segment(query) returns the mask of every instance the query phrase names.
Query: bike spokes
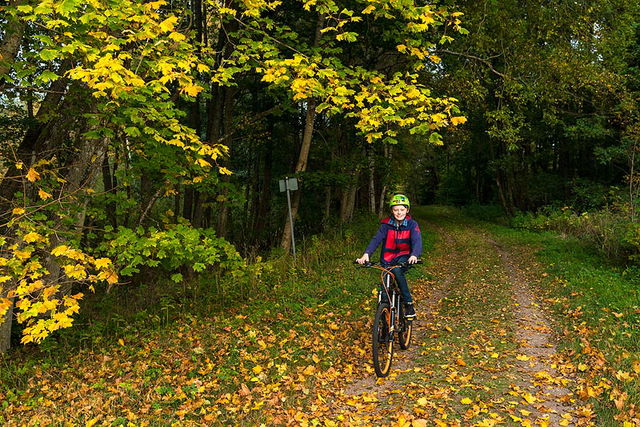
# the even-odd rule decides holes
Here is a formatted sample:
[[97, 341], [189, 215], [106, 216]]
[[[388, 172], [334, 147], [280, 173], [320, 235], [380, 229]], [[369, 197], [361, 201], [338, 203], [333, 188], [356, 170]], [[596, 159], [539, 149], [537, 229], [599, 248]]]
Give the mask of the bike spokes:
[[392, 319], [390, 308], [387, 304], [380, 304], [375, 315], [372, 333], [372, 348], [374, 369], [378, 377], [384, 377], [388, 375], [390, 370], [393, 357], [393, 336], [391, 331]]

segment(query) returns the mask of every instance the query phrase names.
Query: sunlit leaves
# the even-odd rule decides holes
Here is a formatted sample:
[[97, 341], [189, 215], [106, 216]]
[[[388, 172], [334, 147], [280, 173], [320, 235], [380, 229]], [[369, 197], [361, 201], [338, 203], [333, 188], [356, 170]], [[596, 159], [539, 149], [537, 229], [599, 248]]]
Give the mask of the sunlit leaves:
[[[237, 61], [245, 64], [252, 59], [256, 71], [262, 74], [262, 80], [272, 86], [286, 88], [294, 101], [316, 100], [317, 111], [327, 115], [341, 115], [356, 119], [356, 127], [368, 142], [382, 139], [395, 143], [398, 132], [404, 128], [412, 134], [429, 134], [449, 125], [463, 123], [463, 117], [458, 116], [450, 123], [448, 118], [457, 112], [454, 98], [435, 98], [428, 88], [418, 83], [419, 73], [410, 72], [387, 75], [381, 72], [345, 64], [329, 49], [305, 53], [298, 51], [280, 53], [281, 46], [268, 44], [263, 41], [243, 38], [233, 55]], [[431, 6], [419, 6], [411, 2], [399, 4], [386, 1], [370, 1], [361, 9], [362, 16], [373, 16], [377, 19], [396, 19], [406, 23], [407, 36], [425, 32], [435, 26], [459, 25], [458, 15], [449, 23], [449, 11], [436, 9]], [[358, 41], [358, 34], [349, 30], [349, 23], [361, 20], [357, 10], [342, 9], [332, 1], [308, 1], [304, 3], [305, 10], [316, 10], [325, 15], [325, 21], [330, 23], [319, 30], [323, 37], [334, 37], [337, 41], [354, 42]], [[430, 52], [435, 45], [423, 39], [413, 37], [398, 45], [398, 51], [407, 57], [412, 72], [425, 68], [422, 62], [426, 57], [436, 64], [441, 60]], [[218, 76], [214, 75], [214, 81], [222, 83], [228, 78], [223, 70], [218, 70]], [[442, 142], [438, 134], [428, 140], [436, 145]], [[256, 22], [254, 26], [260, 29], [260, 23]], [[397, 38], [405, 36], [389, 34]], [[299, 37], [291, 34], [292, 40]]]
[[[187, 35], [180, 32], [179, 25], [180, 15], [158, 10], [167, 2], [161, 1], [142, 3], [126, 1], [106, 6], [98, 2], [83, 3], [76, 0], [66, 0], [59, 2], [42, 2], [36, 7], [20, 6], [13, 10], [17, 17], [26, 21], [32, 21], [59, 31], [35, 35], [42, 43], [41, 49], [26, 53], [52, 65], [35, 77], [39, 83], [46, 83], [63, 77], [55, 72], [55, 61], [69, 59], [76, 65], [64, 76], [83, 83], [89, 88], [98, 105], [111, 110], [108, 121], [100, 123], [100, 127], [113, 126], [113, 122], [123, 123], [122, 110], [133, 112], [138, 119], [156, 122], [152, 128], [139, 122], [128, 123], [127, 134], [140, 140], [151, 138], [161, 143], [177, 139], [188, 142], [181, 146], [184, 150], [199, 151], [203, 144], [193, 130], [186, 126], [181, 126], [178, 121], [179, 114], [173, 103], [159, 103], [162, 94], [171, 92], [170, 85], [176, 85], [179, 93], [189, 97], [196, 97], [203, 89], [193, 75], [197, 72], [206, 72], [207, 66], [196, 57], [194, 45], [187, 43]], [[33, 183], [38, 176], [27, 175]], [[168, 129], [174, 134], [167, 138]], [[17, 70], [21, 65], [15, 62], [14, 66]], [[155, 110], [153, 116], [148, 113], [151, 109]]]

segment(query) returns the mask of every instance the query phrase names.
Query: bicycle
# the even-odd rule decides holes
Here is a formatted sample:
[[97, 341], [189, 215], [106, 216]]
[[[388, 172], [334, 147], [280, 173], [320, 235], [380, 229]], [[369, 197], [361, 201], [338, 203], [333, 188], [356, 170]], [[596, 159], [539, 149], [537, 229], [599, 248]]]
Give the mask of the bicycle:
[[[379, 263], [367, 262], [361, 266], [381, 270], [381, 288], [378, 293], [378, 302], [372, 329], [372, 355], [374, 369], [377, 377], [385, 377], [389, 374], [392, 362], [394, 350], [394, 343], [396, 336], [400, 347], [403, 351], [409, 347], [412, 335], [413, 323], [412, 319], [407, 319], [404, 314], [404, 305], [401, 294], [394, 275], [391, 270], [397, 266], [410, 268], [415, 264], [402, 263], [398, 265], [386, 266]], [[417, 263], [422, 264], [421, 259]]]

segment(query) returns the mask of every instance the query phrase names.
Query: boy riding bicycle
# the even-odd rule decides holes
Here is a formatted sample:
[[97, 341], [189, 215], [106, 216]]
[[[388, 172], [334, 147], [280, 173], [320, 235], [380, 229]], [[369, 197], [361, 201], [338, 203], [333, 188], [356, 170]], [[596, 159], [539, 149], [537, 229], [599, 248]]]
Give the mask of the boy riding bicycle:
[[[374, 253], [377, 247], [382, 243], [381, 254], [381, 263], [388, 266], [397, 265], [402, 263], [415, 264], [422, 252], [422, 242], [421, 233], [418, 223], [409, 216], [410, 203], [408, 198], [402, 194], [396, 194], [390, 199], [391, 216], [382, 220], [380, 227], [365, 250], [364, 254], [356, 260], [360, 265], [370, 261], [370, 255]], [[416, 316], [412, 298], [405, 275], [406, 267], [399, 266], [392, 269], [401, 292], [405, 305], [405, 316], [412, 319]]]

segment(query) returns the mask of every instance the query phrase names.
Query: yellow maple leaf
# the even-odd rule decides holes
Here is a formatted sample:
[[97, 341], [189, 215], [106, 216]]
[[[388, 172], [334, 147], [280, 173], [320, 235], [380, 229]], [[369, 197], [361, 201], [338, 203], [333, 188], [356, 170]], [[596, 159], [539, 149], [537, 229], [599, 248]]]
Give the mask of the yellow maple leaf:
[[28, 259], [31, 255], [32, 252], [27, 250], [23, 251], [18, 249], [16, 249], [12, 251], [17, 259], [23, 260]]
[[65, 273], [68, 277], [77, 279], [81, 280], [87, 277], [87, 273], [86, 270], [83, 265], [79, 264], [71, 264], [63, 266]]
[[99, 258], [95, 260], [94, 265], [95, 263], [96, 268], [100, 269], [104, 269], [111, 265], [112, 261], [108, 258]]
[[467, 120], [467, 118], [463, 116], [458, 116], [454, 117], [451, 117], [451, 124], [455, 126], [459, 125], [460, 124], [464, 124]]
[[39, 234], [35, 232], [31, 232], [23, 236], [23, 240], [28, 243], [37, 242], [35, 241], [43, 240], [43, 237]]
[[200, 158], [196, 160], [196, 162], [199, 166], [204, 167], [210, 167], [211, 165], [210, 163], [205, 160], [201, 158]]
[[159, 24], [159, 28], [161, 32], [166, 32], [173, 31], [173, 30], [178, 19], [176, 16], [171, 16], [163, 21]]
[[620, 381], [629, 381], [632, 379], [629, 373], [628, 372], [620, 371], [620, 370], [615, 373], [615, 377]]
[[25, 209], [21, 208], [15, 208], [12, 210], [12, 214], [15, 215], [21, 215], [25, 213], [26, 212]]
[[172, 32], [169, 34], [169, 38], [177, 42], [182, 41], [186, 39], [186, 36], [181, 33], [177, 32]]
[[419, 406], [427, 406], [429, 401], [428, 400], [426, 397], [422, 397], [418, 399], [416, 403]]
[[53, 249], [51, 252], [52, 255], [58, 257], [56, 256], [61, 256], [66, 254], [70, 249], [68, 246], [64, 245], [60, 245]]
[[548, 427], [549, 425], [549, 419], [547, 418], [541, 418], [536, 421], [536, 423], [541, 427]]
[[182, 88], [182, 92], [194, 97], [198, 95], [198, 93], [202, 91], [203, 89], [201, 86], [197, 85], [189, 85]]
[[118, 279], [118, 277], [117, 273], [113, 272], [109, 272], [109, 273], [106, 278], [106, 279], [109, 284], [113, 284], [117, 283]]
[[362, 14], [369, 14], [373, 12], [376, 8], [374, 5], [368, 5], [362, 12]]
[[38, 192], [39, 197], [43, 200], [46, 200], [52, 198], [52, 195], [41, 189], [39, 189]]
[[465, 398], [461, 399], [460, 403], [466, 405], [473, 403], [471, 402], [473, 401], [469, 398]]
[[40, 174], [34, 169], [32, 168], [31, 167], [26, 175], [26, 177], [30, 182], [34, 182], [40, 178]]

